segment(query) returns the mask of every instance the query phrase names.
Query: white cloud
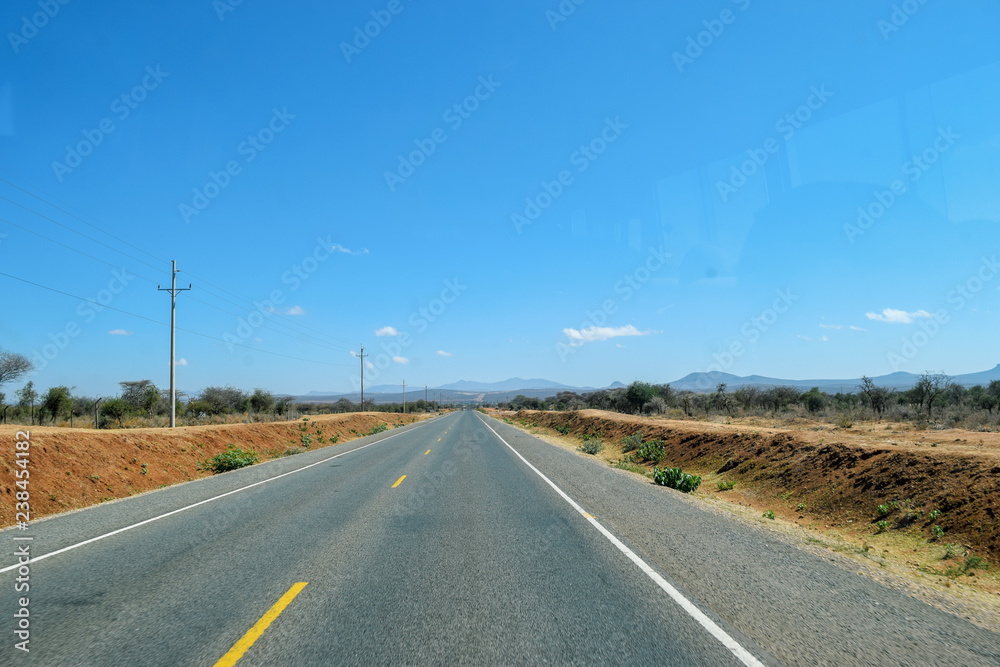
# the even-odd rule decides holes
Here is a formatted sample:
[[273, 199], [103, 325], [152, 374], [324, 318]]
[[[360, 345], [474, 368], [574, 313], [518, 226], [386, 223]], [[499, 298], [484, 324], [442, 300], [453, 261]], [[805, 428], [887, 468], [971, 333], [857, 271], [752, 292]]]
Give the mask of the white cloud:
[[399, 335], [399, 331], [391, 326], [386, 326], [375, 331], [375, 336], [395, 336]]
[[453, 357], [453, 354], [449, 352], [442, 350], [437, 350], [436, 353], [438, 356], [447, 357]]
[[848, 329], [855, 331], [866, 331], [866, 329], [854, 325], [850, 325]]
[[369, 253], [369, 251], [366, 247], [356, 251], [353, 251], [339, 244], [334, 244], [336, 245], [331, 246], [331, 250], [351, 255], [364, 255]]
[[289, 308], [285, 313], [287, 315], [305, 315], [305, 310], [300, 306], [296, 305]]
[[821, 328], [828, 329], [839, 330], [843, 329], [843, 325], [836, 325], [820, 324], [819, 327]]
[[189, 362], [184, 358], [179, 358], [175, 363], [176, 366], [188, 366]]
[[603, 341], [618, 337], [629, 336], [645, 336], [660, 332], [651, 330], [641, 331], [632, 325], [628, 325], [620, 327], [604, 327], [592, 326], [579, 330], [571, 328], [564, 328], [563, 332], [570, 340], [569, 345], [573, 347], [577, 347], [589, 342]]
[[398, 364], [408, 364], [410, 360], [406, 358], [401, 356], [394, 356], [393, 358], [392, 356], [392, 361]]
[[123, 329], [115, 329], [108, 332], [108, 334], [113, 335], [121, 335], [128, 336], [133, 335], [133, 332], [127, 331]]
[[866, 313], [867, 319], [889, 323], [898, 323], [907, 324], [911, 323], [918, 318], [933, 318], [932, 314], [924, 310], [920, 310], [912, 312], [888, 308], [886, 308], [880, 313], [876, 313], [870, 312]]
[[830, 340], [828, 336], [824, 335], [819, 338], [820, 339], [815, 339], [801, 335], [796, 335], [797, 338], [807, 341], [812, 342], [827, 342]]

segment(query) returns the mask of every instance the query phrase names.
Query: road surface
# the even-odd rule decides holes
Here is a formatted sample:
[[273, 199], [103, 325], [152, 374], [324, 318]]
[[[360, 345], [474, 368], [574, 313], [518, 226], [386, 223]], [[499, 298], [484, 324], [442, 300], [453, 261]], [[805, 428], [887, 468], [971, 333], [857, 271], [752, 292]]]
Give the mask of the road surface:
[[[380, 665], [384, 664], [723, 665], [1000, 665], [1000, 636], [797, 549], [761, 530], [706, 509], [690, 499], [579, 454], [549, 445], [510, 426], [471, 411], [463, 411], [373, 436], [33, 523], [28, 531], [2, 530], [6, 554], [0, 564], [0, 612], [4, 626], [0, 665]], [[29, 593], [14, 591], [19, 577], [14, 549], [30, 543]], [[21, 597], [28, 596], [28, 653], [16, 649]]]

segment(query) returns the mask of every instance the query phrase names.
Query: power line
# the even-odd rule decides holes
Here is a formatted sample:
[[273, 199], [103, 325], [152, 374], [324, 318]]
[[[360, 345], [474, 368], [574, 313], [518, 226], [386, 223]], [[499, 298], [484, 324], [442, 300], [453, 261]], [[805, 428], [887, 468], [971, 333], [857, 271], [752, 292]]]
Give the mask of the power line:
[[171, 407], [170, 412], [170, 428], [174, 428], [176, 419], [176, 386], [175, 382], [176, 366], [175, 346], [176, 340], [176, 297], [179, 292], [192, 290], [190, 283], [188, 288], [178, 288], [176, 285], [176, 277], [178, 270], [176, 267], [176, 261], [172, 260], [171, 279], [171, 285], [170, 289], [157, 287], [158, 291], [166, 291], [170, 293], [171, 299], [170, 344], [169, 386]]
[[[319, 364], [340, 367], [349, 367], [349, 364], [336, 364], [328, 362], [318, 361], [274, 352], [231, 341], [227, 341], [210, 335], [184, 328], [178, 326], [178, 330], [211, 340], [227, 344], [246, 348], [257, 352], [314, 364]], [[0, 271], [0, 276], [2, 276], [81, 301], [87, 301], [87, 299], [16, 276]], [[108, 309], [162, 326], [169, 326], [168, 324], [151, 318], [117, 308], [107, 305], [101, 304], [102, 309]]]
[[[8, 180], [0, 177], [0, 182], [6, 183], [12, 187], [106, 235], [158, 261], [165, 262], [165, 260], [96, 225], [89, 222], [83, 218]], [[159, 268], [83, 233], [48, 216], [0, 194], [0, 198], [25, 210], [122, 255], [156, 270], [160, 270]], [[110, 264], [96, 257], [9, 221], [3, 220], [11, 225], [103, 263]], [[189, 275], [208, 285], [214, 286], [218, 290], [242, 301], [246, 304], [255, 307], [254, 303], [188, 271]], [[330, 339], [332, 345], [336, 347], [334, 341], [349, 344], [346, 339], [342, 339], [306, 325], [288, 320], [297, 326]], [[209, 290], [204, 291], [220, 300], [229, 301]], [[140, 276], [149, 282], [155, 284], [154, 280]], [[287, 319], [279, 313], [275, 313], [280, 319]], [[347, 351], [347, 347], [338, 348]]]

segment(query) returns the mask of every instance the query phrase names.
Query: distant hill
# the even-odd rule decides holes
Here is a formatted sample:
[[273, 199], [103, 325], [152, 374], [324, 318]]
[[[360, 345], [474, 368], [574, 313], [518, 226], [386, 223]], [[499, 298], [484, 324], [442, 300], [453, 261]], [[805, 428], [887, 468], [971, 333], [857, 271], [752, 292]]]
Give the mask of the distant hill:
[[[756, 375], [742, 376], [719, 372], [704, 372], [690, 374], [669, 384], [675, 389], [702, 392], [711, 392], [720, 383], [725, 383], [730, 390], [745, 386], [754, 386], [764, 388], [774, 386], [788, 386], [807, 390], [815, 386], [828, 393], [842, 392], [847, 393], [856, 392], [861, 378], [837, 379], [818, 379], [794, 380], [774, 378]], [[876, 385], [899, 390], [911, 389], [919, 378], [919, 374], [904, 372], [897, 372], [871, 378]], [[991, 370], [953, 376], [953, 381], [967, 388], [978, 384], [985, 386], [994, 380], [1000, 380], [1000, 363]]]
[[541, 379], [523, 379], [514, 377], [503, 381], [489, 383], [463, 380], [434, 388], [439, 389], [462, 391], [493, 392], [515, 391], [525, 389], [555, 389], [573, 391], [592, 389], [588, 387], [580, 388], [572, 387], [549, 380]]
[[[519, 393], [529, 397], [545, 398], [553, 396], [564, 390], [582, 394], [595, 391], [594, 387], [575, 387], [544, 379], [511, 378], [493, 383], [464, 380], [428, 389], [427, 394], [428, 399], [454, 403], [469, 403], [507, 401]], [[767, 387], [788, 386], [806, 390], [816, 387], [827, 393], [855, 393], [861, 378], [790, 380], [757, 375], [742, 376], [721, 372], [690, 373], [669, 384], [676, 390], [687, 390], [706, 393], [715, 391], [718, 384], [725, 383], [730, 391], [745, 386]], [[920, 377], [917, 373], [896, 372], [871, 378], [876, 385], [901, 390], [910, 389]], [[382, 385], [366, 387], [365, 396], [378, 403], [400, 402], [403, 397], [400, 385]], [[978, 385], [987, 386], [992, 380], [1000, 380], [1000, 363], [990, 370], [954, 376], [954, 382], [967, 387]], [[343, 397], [357, 403], [361, 399], [358, 392], [342, 393], [313, 391], [296, 397], [303, 402], [331, 403]], [[406, 396], [407, 402], [422, 399], [425, 395], [423, 386], [408, 386]], [[620, 388], [628, 385], [616, 381], [607, 388]]]

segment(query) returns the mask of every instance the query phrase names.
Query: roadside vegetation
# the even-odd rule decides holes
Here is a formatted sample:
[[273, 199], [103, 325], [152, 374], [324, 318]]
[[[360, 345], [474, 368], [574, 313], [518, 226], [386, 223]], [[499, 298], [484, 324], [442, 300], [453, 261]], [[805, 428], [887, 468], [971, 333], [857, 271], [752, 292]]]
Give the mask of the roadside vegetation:
[[599, 390], [583, 394], [566, 391], [546, 399], [517, 395], [512, 400], [496, 405], [503, 410], [546, 410], [565, 411], [597, 409], [635, 415], [663, 416], [680, 420], [756, 417], [778, 419], [804, 418], [829, 423], [841, 428], [850, 428], [857, 422], [868, 420], [911, 423], [916, 429], [951, 428], [985, 431], [1000, 431], [1000, 380], [994, 380], [986, 386], [963, 387], [944, 374], [923, 373], [910, 389], [901, 391], [878, 386], [867, 376], [849, 391], [832, 394], [813, 388], [808, 391], [786, 386], [759, 387], [747, 386], [731, 390], [723, 383], [704, 393], [675, 390], [671, 385], [634, 382], [626, 387]]
[[[40, 389], [29, 379], [9, 397], [0, 391], [0, 423], [27, 425], [45, 425], [108, 429], [119, 428], [163, 427], [169, 424], [170, 402], [169, 391], [161, 388], [148, 379], [119, 382], [120, 391], [115, 397], [75, 396], [73, 387], [61, 386]], [[402, 413], [404, 407], [399, 403], [377, 404], [368, 400], [362, 405], [343, 398], [333, 403], [316, 403], [296, 402], [290, 396], [276, 396], [265, 388], [256, 388], [250, 391], [228, 386], [211, 386], [194, 395], [179, 394], [175, 409], [178, 426], [294, 420], [306, 415], [359, 412]], [[0, 349], [0, 390], [30, 374], [33, 365], [25, 356]], [[442, 407], [438, 402], [420, 399], [406, 403], [405, 413], [435, 412]]]

